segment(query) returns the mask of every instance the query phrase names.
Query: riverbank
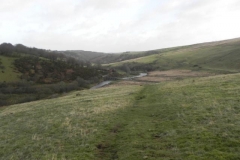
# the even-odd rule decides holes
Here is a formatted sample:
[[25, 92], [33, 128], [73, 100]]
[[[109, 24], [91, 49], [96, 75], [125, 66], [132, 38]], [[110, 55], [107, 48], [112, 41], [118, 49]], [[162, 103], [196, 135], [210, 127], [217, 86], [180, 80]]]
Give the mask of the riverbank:
[[[120, 80], [129, 80], [137, 78], [140, 78], [149, 75], [146, 73], [140, 73], [140, 74], [136, 76], [126, 77], [119, 79]], [[98, 84], [97, 85], [90, 88], [91, 90], [94, 89], [100, 88], [109, 84], [114, 81], [111, 81], [113, 80], [109, 81], [104, 81]]]

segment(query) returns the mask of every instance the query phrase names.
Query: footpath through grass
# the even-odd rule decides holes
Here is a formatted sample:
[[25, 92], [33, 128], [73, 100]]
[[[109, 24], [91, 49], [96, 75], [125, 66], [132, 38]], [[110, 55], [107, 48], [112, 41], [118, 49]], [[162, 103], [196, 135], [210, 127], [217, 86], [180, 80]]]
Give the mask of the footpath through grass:
[[88, 90], [76, 92], [67, 95], [67, 96], [54, 99], [44, 100], [0, 108], [0, 160], [7, 160], [14, 159], [23, 160], [31, 160], [40, 159], [53, 160], [62, 159], [79, 160], [95, 159], [97, 144], [102, 138], [98, 135], [108, 128], [111, 118], [115, 116], [119, 110], [123, 110], [134, 102], [134, 95], [142, 88], [139, 86], [122, 86], [120, 87], [113, 87], [103, 88], [96, 90]]
[[179, 159], [206, 159], [217, 160], [224, 159], [228, 160], [233, 159], [239, 159], [240, 155], [240, 86], [240, 75], [234, 75], [218, 76], [211, 78], [192, 79], [175, 82], [168, 82], [157, 85], [150, 85], [145, 87], [136, 97], [135, 105], [119, 112], [118, 116], [112, 124], [112, 128], [99, 145], [99, 159], [129, 159], [133, 160], [146, 159], [158, 159], [162, 160]]
[[6, 107], [0, 109], [0, 159], [78, 159], [102, 159], [106, 160], [111, 159], [131, 160], [148, 159], [158, 159], [162, 160], [179, 159], [205, 159], [218, 160], [225, 159], [229, 160], [239, 159], [240, 155], [240, 107], [239, 103], [240, 99], [240, 74], [226, 75], [212, 77], [189, 79], [144, 86], [115, 86], [98, 89], [75, 92], [61, 98], [39, 101]]

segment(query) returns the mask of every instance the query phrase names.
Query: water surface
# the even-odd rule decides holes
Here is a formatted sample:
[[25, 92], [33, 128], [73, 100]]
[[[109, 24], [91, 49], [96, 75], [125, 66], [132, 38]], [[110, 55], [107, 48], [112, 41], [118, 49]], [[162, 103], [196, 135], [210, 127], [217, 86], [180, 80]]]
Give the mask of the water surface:
[[[108, 80], [110, 81], [104, 81], [89, 89], [95, 89], [100, 88], [106, 85], [107, 85], [113, 81]], [[121, 78], [121, 79], [126, 80], [137, 78], [143, 77], [147, 75], [147, 73], [140, 73], [139, 75], [135, 76]]]

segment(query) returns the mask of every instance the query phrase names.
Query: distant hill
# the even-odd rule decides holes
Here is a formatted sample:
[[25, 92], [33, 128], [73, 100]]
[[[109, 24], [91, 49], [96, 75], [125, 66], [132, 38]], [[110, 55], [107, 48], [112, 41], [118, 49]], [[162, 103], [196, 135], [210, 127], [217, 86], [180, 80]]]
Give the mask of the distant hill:
[[182, 68], [196, 70], [210, 70], [214, 72], [240, 72], [240, 38], [235, 39], [214, 42], [204, 43], [186, 46], [171, 48], [163, 50], [159, 50], [151, 51], [155, 53], [150, 55], [149, 55], [114, 63], [109, 63], [104, 66], [108, 66], [122, 69], [126, 66], [132, 70], [160, 70], [177, 69]]
[[61, 53], [69, 57], [72, 57], [76, 59], [84, 61], [88, 61], [92, 62], [94, 58], [95, 59], [99, 57], [104, 57], [105, 55], [104, 53], [96, 52], [87, 51], [79, 50], [69, 50], [67, 51], [58, 51]]
[[60, 53], [64, 54], [66, 56], [74, 58], [78, 60], [86, 61], [97, 64], [102, 64], [118, 62], [126, 60], [133, 59], [149, 55], [156, 54], [160, 52], [163, 52], [169, 50], [173, 50], [177, 48], [172, 48], [170, 49], [164, 49], [147, 51], [137, 52], [133, 52], [115, 53], [104, 53], [87, 51], [75, 50], [64, 51], [60, 51]]
[[[185, 60], [180, 58], [180, 59], [175, 61], [174, 59], [180, 57], [172, 55], [175, 53], [180, 52], [182, 53], [178, 55], [187, 56], [188, 56], [187, 53], [192, 54], [190, 53], [197, 52], [195, 56], [191, 56], [191, 58], [190, 59], [195, 57], [197, 61], [197, 57], [204, 52], [204, 53], [208, 51], [212, 50], [211, 54], [207, 55], [205, 54], [199, 57], [203, 58], [207, 58], [207, 56], [215, 55], [221, 48], [228, 45], [228, 49], [231, 50], [237, 49], [239, 44], [240, 38], [235, 39], [226, 40], [222, 41], [210, 42], [203, 43], [184, 46], [180, 46], [176, 47], [159, 49], [155, 50], [134, 52], [134, 51], [129, 52], [117, 53], [106, 53], [96, 52], [77, 50], [59, 51], [66, 56], [75, 58], [75, 59], [93, 63], [98, 64], [110, 64], [110, 66], [114, 66], [119, 65], [124, 63], [135, 62], [141, 63], [143, 62], [144, 64], [148, 63], [148, 64], [153, 62], [157, 60], [163, 64], [159, 64], [161, 65], [156, 64], [154, 68], [167, 69], [167, 68], [164, 63], [168, 63], [167, 60], [158, 60], [159, 58], [158, 59], [159, 54], [162, 54], [166, 59], [166, 57], [173, 58], [174, 63], [178, 63], [178, 65], [174, 65], [174, 67], [179, 67], [181, 62], [179, 61], [185, 61], [185, 63], [189, 63]], [[229, 51], [227, 50], [223, 50], [222, 49], [221, 54], [227, 53]], [[170, 54], [166, 56], [167, 52], [168, 53]], [[172, 65], [168, 67], [173, 67]], [[206, 51], [203, 50], [205, 49]], [[169, 55], [171, 54], [172, 56]], [[194, 64], [197, 65], [199, 64]]]
[[103, 76], [110, 75], [107, 70], [100, 68], [97, 66], [92, 66], [91, 63], [85, 62], [82, 60], [75, 59], [75, 58], [66, 56], [58, 52], [34, 48], [30, 48], [20, 44], [16, 45], [13, 45], [9, 43], [4, 43], [0, 45], [0, 106], [31, 101], [40, 99], [50, 97], [55, 94], [60, 94], [74, 90], [80, 90], [78, 89], [88, 88], [92, 85], [103, 80]]

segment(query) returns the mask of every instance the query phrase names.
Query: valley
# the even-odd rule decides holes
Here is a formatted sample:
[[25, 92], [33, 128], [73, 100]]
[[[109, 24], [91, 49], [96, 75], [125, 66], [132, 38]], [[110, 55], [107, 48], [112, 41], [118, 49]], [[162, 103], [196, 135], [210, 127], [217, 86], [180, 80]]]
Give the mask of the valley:
[[[209, 159], [213, 160], [226, 159], [238, 159], [240, 155], [239, 127], [240, 117], [240, 109], [239, 105], [240, 99], [240, 69], [240, 39], [233, 39], [224, 41], [199, 44], [137, 53], [123, 53], [126, 60], [115, 62], [111, 60], [107, 63], [99, 65], [92, 63], [90, 69], [99, 73], [99, 80], [92, 83], [86, 78], [78, 79], [80, 84], [83, 79], [89, 87], [78, 87], [47, 99], [40, 99], [30, 102], [11, 105], [3, 105], [0, 109], [0, 159], [50, 159], [54, 160], [61, 159], [107, 159], [129, 159], [133, 160], [146, 159], [161, 159], [165, 160], [176, 159]], [[1, 75], [9, 75], [16, 72], [16, 68], [11, 68], [12, 57], [0, 56], [1, 60], [8, 72]], [[73, 83], [76, 77], [71, 80], [67, 79], [59, 83], [45, 84], [35, 83], [40, 88], [56, 85], [55, 88]], [[101, 81], [108, 81], [112, 78], [117, 78], [111, 84], [98, 88], [88, 89]], [[62, 69], [57, 72], [51, 72], [44, 77], [53, 75], [57, 78]], [[140, 75], [147, 72], [146, 76], [131, 78], [122, 78]], [[85, 61], [82, 69], [86, 69], [89, 63]], [[20, 76], [24, 74], [29, 75], [24, 72], [17, 72]], [[18, 80], [17, 76], [8, 81]], [[130, 58], [129, 54], [138, 56]], [[59, 61], [65, 65], [66, 61]], [[25, 79], [24, 83], [31, 83]], [[95, 56], [89, 56], [92, 60]], [[17, 96], [10, 92], [11, 96]], [[53, 64], [49, 64], [54, 69]]]

